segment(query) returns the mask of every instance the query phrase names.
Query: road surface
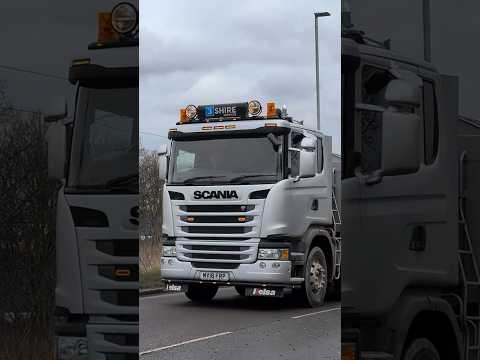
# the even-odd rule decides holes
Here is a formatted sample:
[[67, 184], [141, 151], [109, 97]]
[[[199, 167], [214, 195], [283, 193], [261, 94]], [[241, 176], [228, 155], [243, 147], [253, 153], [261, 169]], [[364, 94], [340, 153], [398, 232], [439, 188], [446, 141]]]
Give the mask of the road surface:
[[273, 359], [297, 360], [340, 359], [340, 303], [328, 303], [324, 307], [315, 309], [301, 308], [290, 299], [241, 298], [232, 288], [220, 289], [212, 304], [200, 305], [192, 303], [182, 294], [154, 295], [140, 298], [140, 359], [145, 360], [250, 360]]

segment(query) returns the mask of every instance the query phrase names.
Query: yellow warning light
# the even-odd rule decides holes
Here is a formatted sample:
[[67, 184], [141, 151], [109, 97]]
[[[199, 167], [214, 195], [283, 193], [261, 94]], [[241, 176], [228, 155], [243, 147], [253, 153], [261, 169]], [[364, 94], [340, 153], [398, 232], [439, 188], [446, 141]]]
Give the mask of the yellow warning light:
[[186, 221], [187, 219], [187, 222], [191, 222], [190, 223], [195, 221], [195, 218], [193, 217], [187, 217]]
[[189, 121], [189, 120], [187, 116], [186, 109], [184, 108], [185, 109], [180, 109], [180, 123], [188, 123]]
[[355, 344], [351, 343], [342, 343], [341, 352], [341, 359], [344, 360], [356, 360], [356, 348]]
[[277, 111], [276, 106], [274, 102], [270, 102], [268, 103], [267, 104], [267, 118], [275, 118], [279, 115], [277, 115]]
[[100, 43], [114, 42], [120, 40], [120, 35], [113, 29], [112, 24], [112, 16], [111, 12], [100, 12], [97, 14], [98, 24], [98, 37], [97, 41]]

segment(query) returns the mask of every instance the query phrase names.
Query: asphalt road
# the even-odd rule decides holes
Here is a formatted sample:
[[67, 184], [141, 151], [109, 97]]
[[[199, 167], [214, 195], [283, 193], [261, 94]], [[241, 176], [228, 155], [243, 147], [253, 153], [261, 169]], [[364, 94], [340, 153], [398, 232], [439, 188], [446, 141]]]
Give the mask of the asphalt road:
[[340, 359], [340, 303], [328, 303], [324, 307], [315, 309], [301, 308], [288, 297], [281, 299], [245, 298], [239, 296], [232, 287], [220, 290], [212, 303], [207, 305], [193, 304], [182, 294], [154, 295], [140, 298], [140, 354], [142, 360], [162, 359], [167, 360], [250, 360], [273, 359], [297, 360]]

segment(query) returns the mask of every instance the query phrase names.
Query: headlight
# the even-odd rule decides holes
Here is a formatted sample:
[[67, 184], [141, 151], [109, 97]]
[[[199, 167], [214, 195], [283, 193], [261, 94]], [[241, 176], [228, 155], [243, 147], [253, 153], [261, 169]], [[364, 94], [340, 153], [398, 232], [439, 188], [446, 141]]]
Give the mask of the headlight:
[[258, 252], [258, 259], [269, 260], [288, 260], [289, 258], [289, 249], [276, 249], [260, 248]]
[[138, 24], [138, 12], [136, 8], [131, 4], [126, 2], [122, 2], [113, 8], [111, 18], [112, 26], [115, 31], [120, 34], [127, 34], [133, 32], [137, 28]]
[[166, 257], [176, 257], [176, 247], [174, 246], [163, 246], [163, 256]]
[[88, 345], [86, 337], [75, 337], [57, 336], [57, 360], [88, 360]]

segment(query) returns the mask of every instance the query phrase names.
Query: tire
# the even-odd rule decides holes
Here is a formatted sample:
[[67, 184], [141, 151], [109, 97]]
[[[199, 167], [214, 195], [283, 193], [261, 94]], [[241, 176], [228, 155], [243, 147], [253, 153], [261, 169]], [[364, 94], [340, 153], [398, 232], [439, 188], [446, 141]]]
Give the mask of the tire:
[[211, 301], [215, 296], [218, 290], [218, 286], [208, 285], [190, 284], [185, 294], [187, 298], [193, 302], [200, 303], [207, 303]]
[[328, 278], [328, 272], [327, 265], [323, 251], [318, 247], [313, 247], [310, 252], [307, 259], [304, 271], [304, 283], [301, 289], [295, 294], [302, 305], [313, 307], [321, 307], [324, 303], [327, 290]]
[[240, 296], [245, 296], [246, 290], [247, 289], [243, 286], [235, 286], [235, 289]]
[[439, 360], [441, 359], [439, 354], [433, 343], [426, 338], [418, 338], [411, 342], [408, 346], [402, 359], [403, 360]]

